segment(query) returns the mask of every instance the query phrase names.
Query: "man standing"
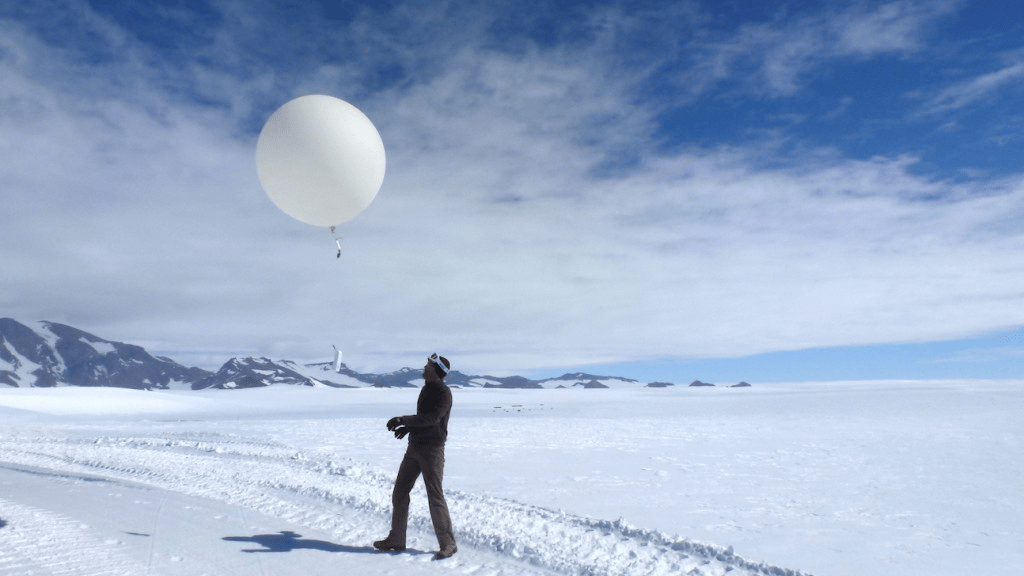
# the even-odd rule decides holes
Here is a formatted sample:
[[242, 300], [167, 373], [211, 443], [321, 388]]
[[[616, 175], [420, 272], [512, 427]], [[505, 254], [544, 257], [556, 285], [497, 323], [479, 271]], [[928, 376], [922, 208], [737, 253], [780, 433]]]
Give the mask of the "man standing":
[[388, 430], [394, 432], [396, 438], [401, 439], [409, 435], [408, 447], [399, 469], [392, 496], [393, 510], [391, 531], [385, 539], [374, 542], [374, 548], [383, 551], [403, 551], [406, 547], [406, 534], [410, 493], [418, 476], [422, 474], [427, 494], [431, 518], [440, 548], [434, 557], [437, 561], [452, 556], [457, 550], [450, 518], [442, 487], [444, 460], [444, 448], [447, 436], [447, 426], [452, 404], [452, 393], [443, 380], [450, 369], [450, 362], [434, 353], [428, 360], [423, 370], [424, 385], [418, 397], [416, 414], [391, 418], [387, 423]]

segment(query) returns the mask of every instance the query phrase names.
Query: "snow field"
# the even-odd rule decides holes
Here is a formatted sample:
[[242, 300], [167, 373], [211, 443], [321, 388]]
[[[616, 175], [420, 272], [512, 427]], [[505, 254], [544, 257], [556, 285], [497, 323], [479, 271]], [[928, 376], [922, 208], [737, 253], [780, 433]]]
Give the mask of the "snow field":
[[[450, 561], [430, 562], [436, 546], [421, 484], [413, 495], [409, 554], [376, 554], [368, 545], [388, 532], [391, 487], [404, 447], [382, 428], [387, 417], [412, 411], [417, 390], [273, 389], [195, 393], [112, 390], [0, 390], [0, 532], [0, 574], [51, 574], [46, 548], [8, 545], [18, 532], [50, 524], [79, 531], [83, 548], [113, 555], [103, 568], [128, 566], [124, 573], [178, 575], [389, 573], [402, 574], [798, 574], [840, 576], [870, 574], [1012, 576], [1024, 562], [1024, 495], [1019, 447], [1024, 439], [1024, 387], [1018, 382], [771, 383], [744, 389], [510, 390], [455, 390], [444, 484], [461, 550]], [[84, 556], [57, 560], [77, 575], [99, 573]]]

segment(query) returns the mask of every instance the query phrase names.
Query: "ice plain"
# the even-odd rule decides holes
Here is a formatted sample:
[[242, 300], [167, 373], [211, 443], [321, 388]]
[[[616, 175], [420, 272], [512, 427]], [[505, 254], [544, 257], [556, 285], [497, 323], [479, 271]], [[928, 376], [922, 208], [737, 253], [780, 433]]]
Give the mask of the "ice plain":
[[391, 484], [405, 446], [383, 428], [387, 417], [413, 412], [417, 389], [272, 388], [224, 391], [140, 391], [104, 388], [0, 389], [0, 575], [65, 574], [243, 575], [258, 574], [782, 574], [1017, 575], [1024, 564], [1024, 457], [1024, 381], [873, 381], [855, 382], [757, 383], [751, 388], [702, 387], [535, 390], [455, 389], [444, 481], [461, 551], [452, 559], [433, 563], [429, 553], [436, 549], [421, 485], [413, 493], [411, 552], [394, 555], [373, 552], [371, 542], [387, 533]]

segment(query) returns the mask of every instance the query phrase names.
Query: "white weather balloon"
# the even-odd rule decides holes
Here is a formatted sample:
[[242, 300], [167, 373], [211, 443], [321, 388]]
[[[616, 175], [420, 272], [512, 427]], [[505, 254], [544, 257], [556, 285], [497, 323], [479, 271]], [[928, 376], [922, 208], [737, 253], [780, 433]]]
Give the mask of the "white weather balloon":
[[330, 227], [348, 221], [367, 207], [375, 197], [383, 181], [386, 163], [384, 146], [379, 133], [366, 115], [349, 103], [335, 97], [323, 95], [306, 95], [287, 102], [270, 116], [259, 135], [256, 152], [257, 173], [262, 186], [275, 205], [290, 216], [307, 224]]

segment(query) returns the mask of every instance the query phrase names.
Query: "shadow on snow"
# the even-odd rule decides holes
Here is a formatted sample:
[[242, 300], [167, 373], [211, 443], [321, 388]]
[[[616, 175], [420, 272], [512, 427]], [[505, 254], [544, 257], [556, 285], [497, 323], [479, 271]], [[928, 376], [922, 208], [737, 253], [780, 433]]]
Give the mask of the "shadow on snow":
[[377, 553], [375, 549], [369, 546], [357, 547], [337, 544], [321, 540], [305, 539], [299, 534], [292, 531], [284, 531], [274, 534], [260, 534], [252, 536], [234, 536], [224, 537], [223, 540], [233, 542], [251, 542], [259, 545], [264, 548], [243, 549], [243, 552], [251, 553], [260, 552], [288, 552], [299, 549], [318, 550], [328, 552], [363, 553]]
[[[315, 550], [335, 553], [384, 554], [371, 546], [356, 547], [319, 540], [302, 538], [302, 535], [291, 531], [283, 531], [275, 534], [262, 534], [251, 536], [231, 536], [222, 538], [222, 540], [232, 542], [251, 542], [259, 545], [264, 548], [257, 548], [243, 549], [242, 552], [249, 553], [282, 552], [289, 552], [300, 549]], [[400, 553], [418, 555], [431, 553], [412, 548], [408, 548]]]

